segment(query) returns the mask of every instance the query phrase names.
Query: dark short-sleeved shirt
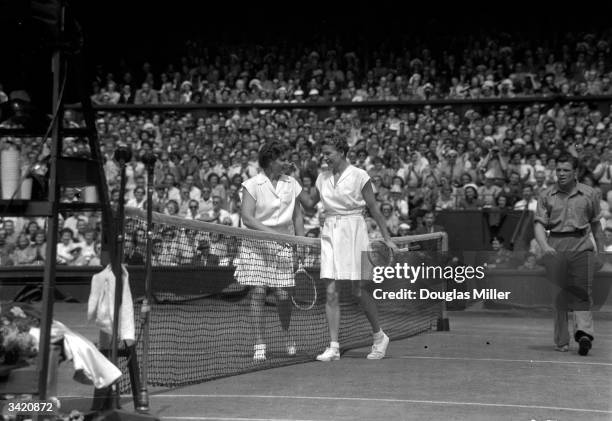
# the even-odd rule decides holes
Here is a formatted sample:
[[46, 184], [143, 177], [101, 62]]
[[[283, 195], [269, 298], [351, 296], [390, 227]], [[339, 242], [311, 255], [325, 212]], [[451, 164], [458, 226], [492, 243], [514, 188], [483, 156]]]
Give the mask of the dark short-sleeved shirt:
[[584, 230], [586, 235], [569, 239], [556, 240], [554, 236], [549, 239], [551, 246], [557, 248], [553, 243], [562, 242], [564, 249], [576, 251], [593, 249], [593, 245], [588, 234], [592, 223], [598, 223], [601, 217], [600, 202], [597, 192], [592, 188], [584, 184], [578, 183], [569, 194], [560, 189], [557, 184], [549, 187], [540, 193], [538, 200], [536, 213], [534, 219], [536, 223], [540, 223], [552, 233], [569, 233]]

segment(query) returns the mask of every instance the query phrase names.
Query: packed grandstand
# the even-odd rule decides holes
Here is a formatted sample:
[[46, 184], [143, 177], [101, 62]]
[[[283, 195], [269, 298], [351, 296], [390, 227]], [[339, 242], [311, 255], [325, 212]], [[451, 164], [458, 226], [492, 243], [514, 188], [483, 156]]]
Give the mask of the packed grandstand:
[[[119, 202], [119, 168], [112, 155], [118, 144], [127, 144], [136, 152], [127, 167], [126, 206], [146, 209], [147, 172], [141, 156], [151, 150], [155, 155], [153, 210], [186, 218], [240, 227], [241, 183], [258, 173], [257, 152], [264, 141], [279, 140], [290, 150], [291, 174], [309, 191], [321, 169], [319, 142], [329, 135], [345, 135], [351, 147], [348, 158], [352, 164], [368, 171], [389, 230], [394, 236], [423, 231], [425, 220], [441, 211], [495, 209], [499, 211], [533, 209], [538, 193], [555, 181], [554, 161], [565, 149], [580, 159], [580, 180], [600, 190], [607, 245], [612, 249], [612, 128], [610, 124], [611, 30], [594, 33], [568, 33], [529, 43], [517, 35], [503, 33], [462, 38], [446, 49], [419, 44], [410, 48], [350, 48], [334, 41], [303, 45], [209, 45], [200, 41], [188, 41], [174, 63], [106, 63], [98, 65], [90, 99], [105, 110], [98, 112], [96, 123], [113, 204]], [[100, 217], [92, 212], [61, 214], [58, 259], [62, 264], [85, 265], [99, 264]], [[43, 264], [45, 254], [45, 219], [3, 218], [0, 230], [0, 265]], [[20, 140], [22, 167], [31, 168], [48, 155], [40, 137]], [[88, 152], [84, 139], [68, 138], [63, 142], [63, 155], [75, 156]], [[317, 237], [323, 216], [321, 210], [305, 214], [308, 235]], [[64, 115], [64, 127], [84, 126], [79, 110], [68, 109]], [[85, 200], [83, 191], [65, 187], [61, 200], [68, 202]], [[11, 100], [11, 86], [0, 86], [0, 103]], [[133, 237], [135, 248], [144, 248], [143, 238]], [[371, 237], [379, 235], [374, 222], [369, 224]]]

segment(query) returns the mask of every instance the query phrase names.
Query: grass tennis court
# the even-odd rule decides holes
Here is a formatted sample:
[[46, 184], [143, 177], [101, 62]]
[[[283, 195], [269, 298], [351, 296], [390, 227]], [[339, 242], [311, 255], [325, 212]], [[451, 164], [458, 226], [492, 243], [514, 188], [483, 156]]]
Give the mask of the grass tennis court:
[[[163, 419], [174, 420], [491, 420], [612, 420], [612, 318], [609, 312], [595, 313], [597, 335], [594, 347], [587, 357], [577, 356], [575, 347], [568, 353], [554, 352], [551, 339], [552, 323], [549, 311], [470, 311], [450, 313], [451, 332], [432, 332], [393, 342], [389, 349], [388, 357], [381, 361], [365, 361], [367, 348], [354, 349], [344, 354], [340, 361], [332, 363], [311, 362], [249, 373], [178, 388], [150, 388], [152, 412]], [[65, 406], [70, 405], [86, 409], [90, 403], [91, 391], [71, 380], [70, 366], [62, 364], [59, 389]], [[95, 328], [82, 325], [83, 304], [58, 304], [55, 318], [75, 322], [75, 329], [92, 338], [96, 337]], [[123, 407], [131, 409], [131, 399], [126, 395]]]

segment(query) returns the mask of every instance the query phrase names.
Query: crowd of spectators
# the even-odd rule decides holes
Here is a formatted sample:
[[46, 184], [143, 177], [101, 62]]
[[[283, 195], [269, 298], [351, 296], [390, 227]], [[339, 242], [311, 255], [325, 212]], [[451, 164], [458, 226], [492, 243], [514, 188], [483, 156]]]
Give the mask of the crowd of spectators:
[[396, 101], [401, 100], [507, 98], [530, 96], [584, 96], [612, 94], [610, 51], [612, 31], [607, 30], [597, 33], [578, 33], [550, 34], [548, 38], [527, 41], [516, 34], [485, 34], [453, 40], [443, 48], [433, 49], [423, 42], [407, 48], [365, 44], [349, 49], [342, 42], [301, 45], [280, 42], [272, 45], [210, 45], [200, 41], [187, 41], [181, 57], [174, 62], [154, 65], [148, 62], [130, 66], [123, 60], [118, 66], [98, 65], [92, 98], [97, 104], [199, 104], [270, 103], [336, 101]]
[[[146, 209], [147, 172], [141, 157], [149, 151], [155, 154], [153, 209], [159, 213], [240, 227], [240, 183], [258, 173], [257, 152], [264, 141], [281, 140], [290, 150], [291, 173], [309, 192], [322, 166], [317, 145], [328, 135], [345, 135], [351, 147], [348, 158], [352, 164], [369, 172], [389, 230], [394, 236], [423, 231], [427, 213], [457, 209], [534, 210], [538, 193], [555, 181], [554, 159], [566, 150], [580, 159], [580, 180], [602, 191], [603, 227], [612, 249], [612, 129], [608, 103], [534, 101], [501, 105], [465, 104], [362, 108], [283, 108], [281, 103], [309, 101], [382, 101], [501, 97], [567, 95], [588, 96], [612, 93], [610, 85], [610, 30], [595, 34], [567, 34], [547, 40], [527, 42], [507, 34], [462, 38], [445, 50], [430, 50], [425, 44], [411, 49], [370, 48], [348, 49], [336, 43], [291, 47], [285, 45], [211, 46], [190, 40], [179, 63], [156, 68], [145, 62], [136, 72], [124, 63], [114, 67], [98, 66], [92, 99], [98, 104], [257, 103], [271, 103], [270, 109], [102, 112], [96, 122], [112, 204], [119, 203], [119, 168], [112, 155], [119, 144], [129, 145], [135, 153], [127, 166], [126, 206]], [[58, 263], [84, 265], [99, 264], [100, 218], [97, 213], [62, 213], [59, 226]], [[4, 218], [0, 222], [0, 265], [44, 263], [46, 238], [44, 219]], [[23, 167], [30, 169], [49, 154], [39, 137], [19, 139]], [[62, 145], [64, 156], [88, 155], [88, 146], [82, 138], [67, 138]], [[316, 237], [324, 215], [318, 210], [304, 214], [308, 235]], [[77, 188], [62, 189], [63, 202], [83, 201], [85, 195]], [[81, 117], [68, 109], [62, 123], [68, 128], [82, 125]], [[129, 252], [142, 253], [142, 244], [136, 237]], [[370, 236], [379, 236], [375, 223], [368, 217]], [[10, 99], [0, 84], [0, 103]]]
[[[112, 157], [117, 145], [124, 143], [135, 151], [127, 167], [126, 206], [146, 209], [147, 170], [141, 159], [147, 151], [155, 154], [153, 209], [164, 214], [240, 227], [240, 191], [242, 182], [257, 173], [257, 151], [263, 142], [274, 139], [283, 142], [290, 150], [291, 173], [307, 191], [311, 190], [322, 165], [317, 147], [320, 140], [332, 134], [346, 136], [351, 147], [348, 157], [352, 164], [369, 172], [389, 230], [394, 236], [422, 231], [426, 213], [453, 209], [534, 210], [537, 193], [555, 181], [554, 158], [566, 150], [580, 159], [580, 181], [595, 187], [602, 192], [603, 226], [612, 241], [612, 130], [610, 114], [586, 103], [544, 105], [535, 103], [527, 106], [502, 106], [485, 111], [426, 105], [419, 109], [337, 109], [333, 107], [323, 110], [286, 109], [216, 112], [114, 112], [100, 113], [97, 124], [112, 203], [119, 201], [119, 167]], [[61, 243], [59, 261], [66, 264], [90, 264], [98, 259], [100, 221], [96, 214], [64, 214], [60, 220]], [[18, 264], [42, 261], [44, 246], [44, 221], [16, 219], [12, 224], [5, 219], [0, 232], [0, 259]], [[35, 162], [42, 147], [39, 139], [31, 138], [22, 142], [21, 150], [24, 162]], [[319, 210], [305, 213], [306, 230], [316, 238], [324, 214]], [[88, 152], [84, 140], [68, 138], [64, 143], [63, 154], [72, 156]], [[73, 188], [65, 188], [61, 199], [66, 202], [83, 200], [83, 192]], [[79, 126], [78, 119], [72, 111], [65, 111], [64, 126]], [[376, 224], [368, 217], [369, 234], [374, 238], [379, 235]], [[143, 242], [133, 244], [142, 250]], [[23, 251], [29, 247], [40, 252]]]

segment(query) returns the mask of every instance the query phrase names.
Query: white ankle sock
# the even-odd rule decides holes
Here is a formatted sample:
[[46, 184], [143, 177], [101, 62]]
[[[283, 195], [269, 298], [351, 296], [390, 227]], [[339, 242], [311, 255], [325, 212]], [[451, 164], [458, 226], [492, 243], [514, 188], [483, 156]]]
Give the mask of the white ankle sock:
[[337, 342], [331, 341], [330, 344], [330, 348], [332, 348], [338, 350], [339, 348], [339, 342]]
[[375, 340], [380, 340], [384, 337], [384, 333], [381, 328], [379, 331], [373, 334], [374, 341]]

